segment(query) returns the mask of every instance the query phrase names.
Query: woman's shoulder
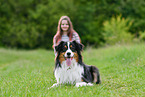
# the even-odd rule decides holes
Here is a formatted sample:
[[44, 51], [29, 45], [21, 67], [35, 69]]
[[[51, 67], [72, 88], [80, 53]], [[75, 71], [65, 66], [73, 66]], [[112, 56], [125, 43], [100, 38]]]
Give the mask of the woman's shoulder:
[[76, 40], [79, 44], [81, 42], [80, 38], [77, 32], [73, 32], [73, 36], [72, 40]]
[[58, 38], [58, 34], [54, 35], [53, 39], [57, 40]]
[[72, 35], [73, 33], [73, 36], [78, 36], [78, 33], [75, 31], [73, 31]]

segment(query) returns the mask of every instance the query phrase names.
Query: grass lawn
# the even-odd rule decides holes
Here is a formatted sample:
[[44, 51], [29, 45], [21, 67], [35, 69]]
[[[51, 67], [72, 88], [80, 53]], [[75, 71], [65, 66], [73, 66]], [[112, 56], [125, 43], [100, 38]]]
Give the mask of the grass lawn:
[[54, 64], [54, 55], [53, 51], [38, 49], [40, 50], [15, 50], [0, 48], [0, 97], [25, 97], [25, 96], [29, 97], [33, 96], [34, 97], [38, 97], [42, 96], [49, 97], [100, 97], [106, 97], [110, 96], [115, 97], [121, 96], [126, 97], [133, 97], [131, 96], [140, 97], [145, 97], [145, 44], [138, 44], [134, 45], [130, 45], [114, 46], [103, 48], [96, 49], [88, 48], [84, 50], [82, 54], [83, 56], [84, 63], [90, 65], [94, 65], [98, 67], [100, 71], [101, 79], [102, 83], [99, 85], [90, 86], [84, 87], [80, 87], [78, 88], [72, 85], [63, 85], [48, 90], [47, 88], [51, 86], [56, 82], [55, 78], [53, 74]]

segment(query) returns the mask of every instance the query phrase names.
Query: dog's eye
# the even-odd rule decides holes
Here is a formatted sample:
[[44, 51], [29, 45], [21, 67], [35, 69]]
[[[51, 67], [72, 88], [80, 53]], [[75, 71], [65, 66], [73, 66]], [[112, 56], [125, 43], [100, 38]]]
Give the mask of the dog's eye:
[[70, 49], [74, 52], [75, 51], [75, 47], [72, 45], [70, 45]]
[[66, 48], [67, 48], [66, 44], [65, 47]]
[[61, 52], [65, 52], [67, 50], [67, 46], [66, 45], [63, 47], [63, 51]]

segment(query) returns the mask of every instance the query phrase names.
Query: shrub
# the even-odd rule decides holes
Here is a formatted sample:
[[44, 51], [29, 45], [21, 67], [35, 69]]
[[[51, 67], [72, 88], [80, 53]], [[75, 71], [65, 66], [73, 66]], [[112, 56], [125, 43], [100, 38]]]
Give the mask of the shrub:
[[145, 41], [145, 31], [141, 32], [140, 30], [139, 34], [140, 36], [139, 37], [140, 41]]
[[124, 43], [132, 41], [132, 37], [133, 38], [131, 34], [129, 33], [129, 29], [132, 24], [132, 22], [127, 19], [122, 18], [120, 14], [119, 16], [115, 17], [113, 17], [109, 20], [104, 22], [103, 24], [104, 28], [103, 29], [104, 33], [103, 31], [104, 38], [107, 44], [111, 45], [119, 43]]

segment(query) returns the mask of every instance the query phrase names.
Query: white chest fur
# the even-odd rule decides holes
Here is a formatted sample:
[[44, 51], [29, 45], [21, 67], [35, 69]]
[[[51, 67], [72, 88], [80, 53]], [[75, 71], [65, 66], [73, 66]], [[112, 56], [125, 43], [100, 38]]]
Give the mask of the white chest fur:
[[78, 82], [81, 82], [81, 78], [83, 73], [84, 73], [84, 71], [83, 67], [76, 62], [75, 59], [72, 59], [71, 65], [69, 66], [67, 66], [66, 61], [63, 61], [61, 65], [61, 67], [55, 69], [55, 77], [57, 81], [57, 83], [62, 84], [66, 83], [70, 84], [74, 84]]

